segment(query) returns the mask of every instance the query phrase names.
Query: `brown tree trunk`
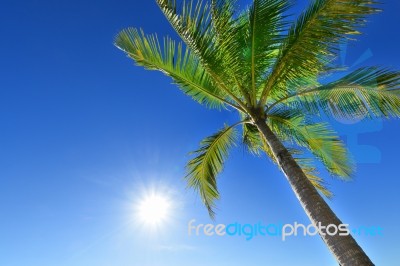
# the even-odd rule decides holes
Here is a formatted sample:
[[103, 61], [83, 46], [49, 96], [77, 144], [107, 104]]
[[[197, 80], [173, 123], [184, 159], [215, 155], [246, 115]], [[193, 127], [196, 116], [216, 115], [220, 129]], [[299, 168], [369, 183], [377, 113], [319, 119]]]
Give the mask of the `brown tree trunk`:
[[[281, 169], [284, 173], [298, 199], [312, 223], [316, 226], [320, 223], [323, 227], [332, 224], [338, 226], [342, 223], [310, 182], [298, 164], [276, 136], [271, 130], [263, 119], [256, 120], [257, 127], [265, 138], [275, 157]], [[320, 235], [341, 266], [374, 265], [367, 255], [350, 234], [342, 236], [338, 234], [332, 235], [327, 234], [323, 235], [320, 232]]]

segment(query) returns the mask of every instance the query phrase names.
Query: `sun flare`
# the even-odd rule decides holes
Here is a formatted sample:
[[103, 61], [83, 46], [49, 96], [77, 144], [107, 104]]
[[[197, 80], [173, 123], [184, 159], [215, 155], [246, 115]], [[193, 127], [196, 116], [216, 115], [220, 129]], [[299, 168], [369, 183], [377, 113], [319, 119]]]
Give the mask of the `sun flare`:
[[152, 194], [145, 197], [138, 205], [138, 216], [140, 220], [144, 223], [148, 225], [157, 225], [166, 220], [169, 214], [170, 209], [171, 205], [169, 201], [165, 196], [156, 194]]

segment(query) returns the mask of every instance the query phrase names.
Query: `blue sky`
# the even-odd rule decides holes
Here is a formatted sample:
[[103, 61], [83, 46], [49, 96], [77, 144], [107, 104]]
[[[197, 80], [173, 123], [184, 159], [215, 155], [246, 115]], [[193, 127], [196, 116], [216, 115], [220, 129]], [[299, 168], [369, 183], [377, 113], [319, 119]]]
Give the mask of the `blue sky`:
[[[199, 223], [211, 223], [196, 193], [185, 189], [184, 167], [189, 151], [196, 149], [200, 140], [237, 118], [234, 113], [207, 110], [184, 95], [162, 74], [137, 67], [113, 46], [113, 38], [122, 29], [129, 26], [142, 27], [146, 32], [175, 35], [153, 1], [3, 1], [0, 13], [0, 142], [0, 266], [111, 266], [174, 266], [305, 265], [336, 265], [334, 260], [319, 237], [299, 237], [283, 242], [273, 237], [256, 238], [248, 242], [242, 237], [188, 237], [186, 224], [193, 218]], [[384, 230], [384, 236], [355, 236], [359, 243], [377, 265], [395, 265], [399, 260], [400, 181], [398, 173], [399, 121], [391, 120], [346, 125], [335, 121], [334, 126], [348, 143], [359, 165], [355, 181], [347, 183], [327, 178], [336, 197], [328, 203], [342, 220], [352, 226], [381, 226]], [[307, 218], [278, 168], [264, 158], [250, 157], [239, 146], [232, 153], [219, 182], [222, 198], [218, 205], [217, 223], [279, 223], [308, 222]], [[372, 17], [362, 36], [342, 49], [341, 61], [352, 67], [364, 65], [382, 65], [400, 69], [399, 38], [398, 33], [400, 2], [389, 0], [383, 6], [385, 12]], [[174, 203], [169, 222], [155, 231], [136, 223], [132, 207], [149, 190], [155, 190], [168, 195]], [[296, 11], [307, 2], [298, 1]]]

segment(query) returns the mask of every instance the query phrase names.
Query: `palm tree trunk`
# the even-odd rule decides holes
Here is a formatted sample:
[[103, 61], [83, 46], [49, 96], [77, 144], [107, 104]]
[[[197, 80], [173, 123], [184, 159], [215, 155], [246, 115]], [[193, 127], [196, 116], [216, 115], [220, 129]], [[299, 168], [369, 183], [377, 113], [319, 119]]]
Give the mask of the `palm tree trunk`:
[[[320, 223], [323, 227], [332, 224], [338, 226], [342, 223], [310, 182], [300, 167], [288, 151], [283, 145], [277, 137], [271, 130], [263, 119], [255, 121], [258, 128], [265, 138], [275, 157], [281, 169], [284, 173], [298, 199], [312, 223], [316, 226]], [[342, 236], [338, 234], [332, 235], [327, 234], [323, 235], [320, 231], [320, 235], [341, 266], [375, 265], [372, 262], [355, 240], [350, 234]]]

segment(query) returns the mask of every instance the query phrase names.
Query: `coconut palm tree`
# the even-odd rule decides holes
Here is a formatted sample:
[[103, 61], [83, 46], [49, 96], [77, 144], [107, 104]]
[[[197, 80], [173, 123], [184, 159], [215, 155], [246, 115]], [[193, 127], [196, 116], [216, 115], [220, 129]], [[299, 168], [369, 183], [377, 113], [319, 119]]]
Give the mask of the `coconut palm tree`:
[[[239, 115], [238, 122], [222, 129], [201, 141], [200, 148], [193, 152], [194, 158], [188, 162], [186, 178], [189, 186], [198, 191], [211, 216], [214, 217], [215, 202], [220, 196], [217, 186], [217, 176], [221, 171], [231, 147], [241, 140], [251, 153], [258, 155], [265, 153], [283, 172], [306, 213], [314, 225], [326, 226], [331, 224], [338, 226], [342, 223], [326, 203], [321, 194], [328, 197], [332, 195], [319, 175], [315, 165], [319, 159], [332, 176], [349, 180], [354, 172], [354, 166], [345, 147], [336, 133], [323, 120], [327, 117], [332, 117], [349, 119], [362, 117], [375, 118], [400, 117], [400, 72], [380, 67], [364, 67], [345, 74], [335, 74], [336, 81], [327, 81], [326, 76], [344, 69], [334, 65], [339, 45], [359, 33], [358, 29], [365, 24], [367, 15], [377, 12], [374, 0], [315, 0], [293, 23], [288, 20], [289, 0], [254, 0], [250, 6], [241, 12], [236, 12], [234, 0], [187, 1], [177, 5], [176, 0], [156, 0], [161, 10], [183, 41], [178, 42], [167, 36], [161, 42], [156, 35], [147, 35], [141, 30], [128, 28], [120, 32], [114, 43], [139, 65], [151, 70], [158, 70], [171, 77], [181, 90], [198, 102], [210, 108], [237, 110]], [[330, 235], [321, 230], [319, 234], [341, 265], [374, 265], [351, 235]]]

